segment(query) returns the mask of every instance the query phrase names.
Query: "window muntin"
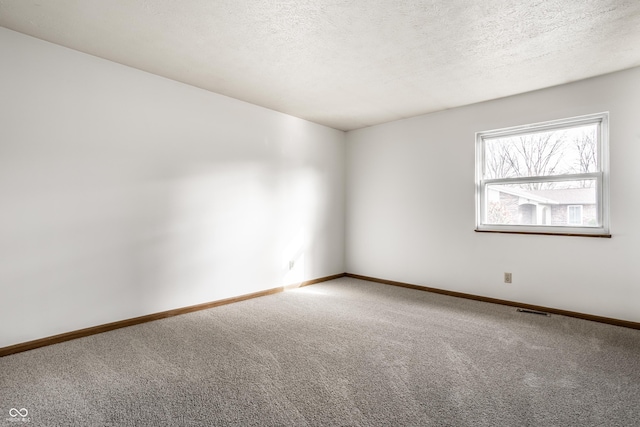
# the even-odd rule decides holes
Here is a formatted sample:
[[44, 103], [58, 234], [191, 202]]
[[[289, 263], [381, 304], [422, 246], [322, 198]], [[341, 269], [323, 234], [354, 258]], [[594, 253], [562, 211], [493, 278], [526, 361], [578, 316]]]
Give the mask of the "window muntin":
[[593, 115], [485, 132], [476, 133], [476, 230], [481, 231], [491, 231], [572, 234], [608, 235], [608, 142], [608, 113]]

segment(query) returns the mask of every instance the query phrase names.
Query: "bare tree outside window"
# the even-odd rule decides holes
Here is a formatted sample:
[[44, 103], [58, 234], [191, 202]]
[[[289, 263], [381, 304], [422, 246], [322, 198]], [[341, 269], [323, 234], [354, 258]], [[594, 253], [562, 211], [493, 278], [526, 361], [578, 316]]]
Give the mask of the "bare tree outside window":
[[[597, 171], [597, 142], [595, 133], [589, 129], [573, 137], [573, 143], [577, 152], [576, 173], [589, 173]], [[592, 181], [583, 181], [585, 185], [592, 186], [594, 182]]]
[[[485, 140], [485, 179], [491, 179], [561, 175], [573, 173], [589, 173], [597, 170], [597, 140], [596, 136], [597, 126], [590, 125], [577, 128], [542, 132]], [[532, 183], [517, 184], [518, 188], [529, 190], [544, 190], [558, 188], [562, 188], [562, 183], [554, 182], [530, 182]], [[587, 185], [592, 185], [593, 181], [582, 181]]]

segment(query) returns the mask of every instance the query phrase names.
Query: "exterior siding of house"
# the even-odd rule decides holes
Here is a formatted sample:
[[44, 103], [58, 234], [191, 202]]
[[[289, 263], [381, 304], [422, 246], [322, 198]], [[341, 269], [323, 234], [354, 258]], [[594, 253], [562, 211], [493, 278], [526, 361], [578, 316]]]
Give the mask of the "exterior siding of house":
[[[567, 225], [567, 221], [568, 207], [570, 205], [564, 204], [559, 205], [551, 205], [551, 225], [561, 226], [562, 225]], [[597, 222], [597, 218], [596, 205], [592, 204], [583, 204], [582, 215], [582, 225], [595, 225]], [[570, 204], [573, 205], [579, 205], [577, 204]]]
[[597, 212], [595, 204], [572, 203], [568, 204], [546, 204], [531, 202], [530, 204], [521, 202], [526, 200], [519, 196], [503, 192], [498, 192], [498, 197], [489, 202], [488, 213], [488, 221], [495, 224], [545, 224], [544, 217], [542, 210], [536, 213], [536, 206], [543, 206], [550, 210], [550, 225], [555, 226], [568, 226], [568, 206], [573, 205], [578, 205], [582, 206], [582, 225], [595, 225], [597, 222]]
[[498, 200], [489, 201], [488, 221], [495, 224], [512, 224], [517, 223], [518, 215], [518, 203], [519, 197], [507, 193], [499, 192]]

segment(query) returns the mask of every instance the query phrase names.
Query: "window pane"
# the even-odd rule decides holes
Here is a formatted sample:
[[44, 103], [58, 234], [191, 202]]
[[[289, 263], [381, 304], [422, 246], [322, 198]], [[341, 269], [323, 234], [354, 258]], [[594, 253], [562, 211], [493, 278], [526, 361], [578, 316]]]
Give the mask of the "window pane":
[[598, 170], [597, 157], [597, 146], [598, 124], [590, 124], [577, 127], [497, 138], [484, 138], [484, 175], [485, 179], [558, 175], [596, 172]]
[[486, 189], [485, 224], [564, 226], [576, 226], [595, 227], [599, 226], [598, 217], [596, 179], [553, 182], [539, 182], [523, 184], [511, 184], [487, 185]]

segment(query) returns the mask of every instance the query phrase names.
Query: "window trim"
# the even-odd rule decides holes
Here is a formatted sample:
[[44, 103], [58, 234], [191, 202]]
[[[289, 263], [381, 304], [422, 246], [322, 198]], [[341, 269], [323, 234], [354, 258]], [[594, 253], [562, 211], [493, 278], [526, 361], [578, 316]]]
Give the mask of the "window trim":
[[[486, 131], [476, 132], [476, 161], [475, 165], [476, 221], [475, 231], [526, 234], [563, 235], [601, 237], [610, 237], [609, 206], [609, 112], [599, 113], [504, 128]], [[598, 124], [597, 159], [598, 168], [596, 172], [560, 175], [490, 179], [484, 179], [484, 139], [512, 136], [583, 126], [583, 125]], [[574, 225], [568, 226], [534, 225], [495, 224], [483, 224], [485, 207], [488, 202], [488, 185], [495, 184], [560, 181], [572, 181], [581, 179], [594, 179], [596, 183], [596, 209], [599, 225], [595, 227]]]

